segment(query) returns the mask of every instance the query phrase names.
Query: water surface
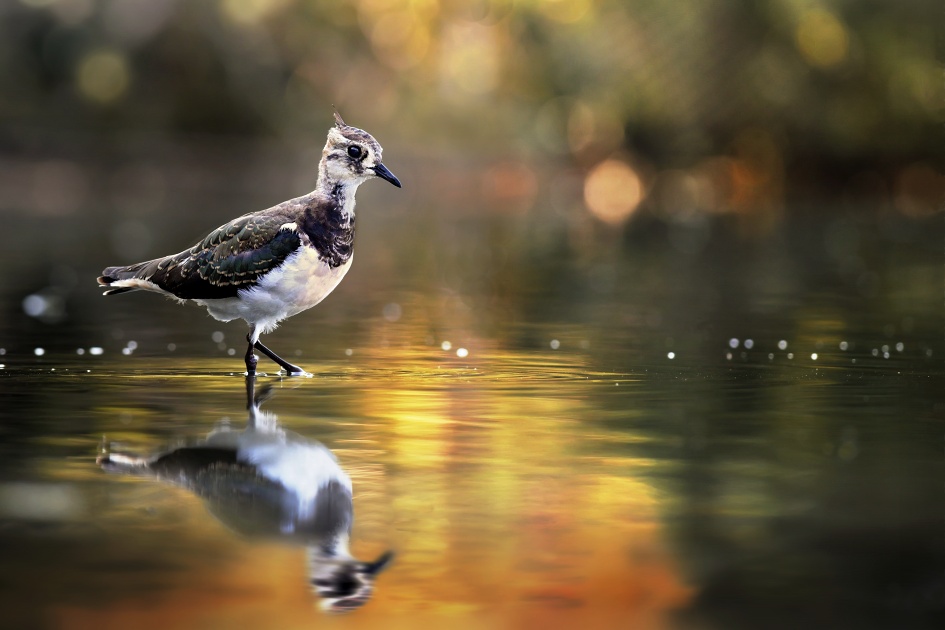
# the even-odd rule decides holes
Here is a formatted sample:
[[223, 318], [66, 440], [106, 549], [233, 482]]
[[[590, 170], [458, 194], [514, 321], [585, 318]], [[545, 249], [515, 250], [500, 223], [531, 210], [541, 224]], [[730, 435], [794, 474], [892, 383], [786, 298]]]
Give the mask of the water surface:
[[[375, 256], [363, 256], [336, 295], [267, 338], [269, 346], [310, 370], [312, 378], [280, 378], [268, 363], [256, 384], [275, 388], [264, 408], [285, 428], [329, 447], [355, 485], [351, 552], [364, 559], [395, 549], [396, 561], [378, 580], [370, 603], [332, 623], [355, 627], [442, 627], [829, 628], [926, 628], [945, 611], [943, 524], [941, 270], [921, 229], [894, 234], [857, 227], [861, 242], [873, 233], [883, 253], [864, 247], [858, 259], [831, 255], [831, 236], [846, 225], [812, 220], [736, 254], [725, 236], [708, 235], [698, 250], [676, 250], [657, 233], [648, 242], [611, 243], [590, 256], [511, 247], [494, 269], [474, 268], [442, 247], [430, 255], [446, 267]], [[0, 601], [8, 627], [301, 628], [327, 623], [310, 588], [304, 546], [237, 534], [189, 490], [148, 479], [105, 474], [95, 462], [103, 447], [148, 455], [203, 437], [222, 426], [246, 423], [242, 328], [210, 321], [201, 311], [142, 294], [103, 299], [85, 284], [95, 271], [90, 263], [67, 292], [68, 317], [52, 322], [22, 314], [23, 291], [2, 294], [8, 317], [0, 330], [3, 421], [0, 427]], [[484, 234], [457, 236], [457, 249], [475, 252]]]

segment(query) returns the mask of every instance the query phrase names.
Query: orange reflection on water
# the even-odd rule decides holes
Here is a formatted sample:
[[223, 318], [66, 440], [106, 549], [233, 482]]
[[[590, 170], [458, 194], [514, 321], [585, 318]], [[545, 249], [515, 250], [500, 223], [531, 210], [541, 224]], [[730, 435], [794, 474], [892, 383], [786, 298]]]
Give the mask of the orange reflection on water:
[[[143, 479], [109, 480], [108, 501], [92, 509], [109, 542], [73, 564], [102, 596], [95, 601], [79, 598], [57, 605], [53, 613], [57, 628], [197, 628], [201, 627], [298, 628], [326, 623], [353, 628], [414, 628], [419, 626], [461, 628], [669, 628], [673, 611], [685, 606], [693, 596], [664, 540], [662, 495], [649, 481], [658, 462], [643, 458], [626, 444], [647, 439], [622, 427], [619, 437], [594, 424], [605, 388], [575, 354], [536, 359], [535, 353], [498, 352], [432, 360], [436, 347], [417, 352], [379, 348], [358, 354], [365, 366], [334, 367], [312, 380], [280, 380], [268, 408], [284, 427], [329, 446], [354, 483], [354, 516], [351, 550], [355, 557], [374, 557], [388, 547], [397, 551], [394, 563], [379, 579], [372, 599], [362, 608], [341, 618], [326, 620], [308, 583], [305, 548], [246, 539], [225, 528], [192, 492]], [[185, 403], [233, 387], [232, 406], [225, 411], [236, 419], [240, 411], [238, 378], [181, 378], [169, 391], [181, 395], [180, 412], [194, 433], [206, 433], [220, 416], [203, 418]], [[133, 405], [139, 388], [131, 377], [126, 401]], [[143, 438], [129, 432], [125, 438], [130, 444]]]
[[[448, 380], [447, 386], [431, 386], [430, 375], [418, 366], [416, 379], [401, 368], [401, 380], [393, 387], [376, 387], [363, 393], [362, 401], [379, 447], [386, 452], [388, 497], [372, 496], [380, 505], [358, 505], [359, 522], [374, 524], [393, 514], [393, 544], [398, 550], [398, 564], [377, 593], [375, 610], [384, 607], [407, 619], [449, 620], [451, 627], [627, 627], [665, 627], [667, 612], [685, 604], [691, 594], [661, 540], [660, 504], [653, 487], [635, 476], [634, 459], [603, 456], [594, 450], [607, 442], [580, 420], [593, 416], [593, 405], [584, 386], [554, 378], [529, 382], [517, 374], [497, 374], [480, 365], [481, 376]], [[560, 365], [551, 365], [541, 373], [553, 375]], [[356, 489], [360, 482], [357, 470], [352, 471]]]

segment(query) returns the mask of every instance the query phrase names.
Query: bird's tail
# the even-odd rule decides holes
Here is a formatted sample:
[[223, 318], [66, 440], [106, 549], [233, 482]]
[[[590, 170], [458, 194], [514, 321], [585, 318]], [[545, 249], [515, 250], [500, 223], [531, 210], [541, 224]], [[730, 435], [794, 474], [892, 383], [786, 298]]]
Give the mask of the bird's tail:
[[146, 270], [156, 261], [147, 261], [127, 266], [118, 266], [108, 267], [103, 270], [102, 275], [96, 279], [100, 287], [111, 287], [102, 294], [107, 296], [136, 290], [144, 287], [124, 282], [124, 281], [144, 279], [147, 275]]
[[108, 472], [138, 475], [148, 475], [150, 460], [129, 454], [111, 452], [106, 449], [97, 456], [96, 462], [102, 469]]

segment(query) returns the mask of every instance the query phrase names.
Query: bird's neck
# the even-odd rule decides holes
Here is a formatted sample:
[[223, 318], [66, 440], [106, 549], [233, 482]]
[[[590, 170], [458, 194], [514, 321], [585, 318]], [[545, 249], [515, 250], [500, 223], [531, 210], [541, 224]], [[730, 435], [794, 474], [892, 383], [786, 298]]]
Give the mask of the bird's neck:
[[352, 253], [355, 229], [354, 196], [356, 186], [347, 185], [320, 175], [317, 186], [306, 202], [297, 223], [299, 227], [307, 236], [309, 242], [332, 268], [338, 267], [349, 261]]
[[332, 536], [309, 548], [309, 561], [312, 563], [319, 563], [345, 561], [349, 561], [354, 559], [349, 550], [349, 534], [345, 531], [339, 531]]
[[342, 181], [331, 177], [327, 172], [323, 162], [319, 168], [319, 173], [316, 188], [316, 192], [329, 199], [336, 208], [344, 215], [348, 217], [353, 217], [355, 209], [355, 194], [360, 182], [348, 180]]

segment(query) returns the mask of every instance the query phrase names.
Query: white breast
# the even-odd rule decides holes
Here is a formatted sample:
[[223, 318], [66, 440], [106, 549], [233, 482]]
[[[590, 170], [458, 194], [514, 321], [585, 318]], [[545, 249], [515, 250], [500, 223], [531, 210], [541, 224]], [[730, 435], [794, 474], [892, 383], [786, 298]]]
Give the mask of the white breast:
[[312, 505], [320, 489], [332, 481], [336, 481], [351, 492], [351, 481], [348, 475], [342, 470], [333, 454], [321, 444], [313, 441], [284, 439], [280, 440], [275, 436], [266, 436], [270, 439], [259, 439], [259, 435], [245, 434], [241, 436], [238, 460], [254, 465], [260, 475], [283, 486], [296, 494], [301, 504]]
[[[272, 428], [265, 430], [248, 429], [241, 432], [221, 430], [212, 432], [205, 443], [210, 447], [236, 449], [238, 461], [254, 466], [261, 477], [278, 484], [295, 494], [299, 504], [300, 515], [310, 513], [320, 490], [333, 481], [338, 483], [350, 493], [352, 489], [350, 477], [343, 471], [333, 453], [321, 443], [278, 428]], [[275, 416], [270, 418], [275, 423]]]
[[332, 267], [320, 259], [316, 250], [308, 246], [304, 246], [290, 255], [280, 267], [266, 275], [254, 287], [239, 291], [238, 297], [213, 300], [196, 300], [200, 304], [205, 305], [214, 318], [223, 321], [241, 318], [258, 327], [261, 333], [269, 332], [282, 320], [314, 306], [323, 300], [341, 282], [351, 265], [353, 258], [349, 258], [343, 265]]

